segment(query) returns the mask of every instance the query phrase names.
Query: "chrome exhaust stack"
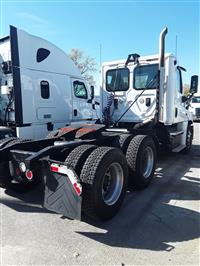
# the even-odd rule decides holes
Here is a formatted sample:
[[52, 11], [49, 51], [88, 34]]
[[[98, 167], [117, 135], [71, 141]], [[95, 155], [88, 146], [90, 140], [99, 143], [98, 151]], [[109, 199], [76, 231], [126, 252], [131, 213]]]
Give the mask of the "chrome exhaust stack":
[[164, 94], [165, 75], [165, 39], [167, 32], [168, 34], [168, 29], [169, 28], [165, 27], [160, 34], [159, 41], [159, 58], [158, 77], [158, 85], [156, 95], [156, 106], [155, 123], [162, 122], [163, 120], [163, 116]]
[[168, 32], [168, 28], [166, 27], [165, 27], [160, 34], [159, 43], [159, 70], [162, 67], [164, 67], [165, 57], [165, 38]]

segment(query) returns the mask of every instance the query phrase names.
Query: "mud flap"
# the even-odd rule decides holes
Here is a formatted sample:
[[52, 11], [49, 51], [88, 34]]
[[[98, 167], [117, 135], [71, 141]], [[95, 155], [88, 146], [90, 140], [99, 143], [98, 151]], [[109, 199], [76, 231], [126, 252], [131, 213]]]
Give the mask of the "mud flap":
[[81, 206], [82, 202], [81, 191], [80, 189], [78, 191], [77, 187], [77, 183], [80, 188], [80, 184], [75, 182], [78, 182], [78, 178], [71, 168], [65, 165], [63, 165], [48, 163], [47, 168], [46, 166], [44, 170], [45, 180], [44, 207], [49, 210], [57, 213], [69, 218], [74, 219], [81, 220]]

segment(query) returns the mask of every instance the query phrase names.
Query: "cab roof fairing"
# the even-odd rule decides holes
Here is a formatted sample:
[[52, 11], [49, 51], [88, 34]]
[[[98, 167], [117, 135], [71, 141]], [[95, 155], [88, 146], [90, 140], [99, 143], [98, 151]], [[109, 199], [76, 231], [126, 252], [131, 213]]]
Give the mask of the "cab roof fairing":
[[[150, 63], [152, 64], [159, 63], [159, 55], [157, 54], [158, 55], [141, 56], [139, 59], [139, 63]], [[126, 59], [120, 59], [122, 60], [117, 60], [105, 62], [102, 64], [102, 68], [105, 67], [122, 67], [124, 66], [125, 68]], [[165, 55], [165, 59], [168, 59], [169, 57], [173, 57], [175, 61], [176, 58], [175, 57], [172, 53], [166, 53]], [[134, 63], [130, 63], [129, 65], [134, 65]]]
[[[83, 78], [80, 71], [73, 61], [68, 57], [67, 53], [52, 43], [40, 37], [35, 36], [17, 28], [16, 27], [17, 32], [18, 44], [20, 60], [20, 67], [32, 69], [35, 69], [39, 71], [45, 71], [59, 74], [72, 76], [80, 78]], [[38, 48], [43, 48], [49, 50], [50, 52], [49, 56], [46, 59], [39, 63], [36, 62], [36, 56]], [[14, 26], [9, 26], [12, 27]]]

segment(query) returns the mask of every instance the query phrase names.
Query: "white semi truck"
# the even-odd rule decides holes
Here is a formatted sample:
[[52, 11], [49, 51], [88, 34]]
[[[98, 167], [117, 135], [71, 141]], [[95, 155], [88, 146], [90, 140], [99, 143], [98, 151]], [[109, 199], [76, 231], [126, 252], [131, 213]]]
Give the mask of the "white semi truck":
[[89, 101], [90, 97], [90, 91], [79, 70], [68, 56], [60, 49], [46, 40], [29, 34], [10, 25], [10, 36], [0, 39], [0, 139], [14, 135], [21, 138], [27, 138], [36, 139], [44, 137], [52, 130], [74, 123], [87, 123], [87, 121], [96, 120], [96, 111], [92, 107], [92, 101]]
[[[10, 138], [0, 141], [0, 180], [3, 187], [27, 191], [40, 181], [44, 181], [44, 207], [68, 217], [81, 220], [83, 212], [92, 217], [97, 217], [101, 219], [108, 219], [114, 216], [119, 209], [126, 194], [127, 186], [133, 186], [137, 189], [144, 189], [149, 185], [153, 177], [156, 164], [157, 151], [160, 147], [175, 152], [190, 151], [193, 137], [193, 126], [192, 115], [188, 108], [191, 97], [197, 91], [198, 83], [198, 76], [191, 76], [190, 96], [183, 97], [182, 72], [186, 70], [179, 65], [174, 55], [165, 53], [165, 37], [167, 33], [167, 27], [160, 33], [160, 42], [159, 55], [141, 57], [137, 54], [130, 54], [126, 60], [109, 62], [102, 65], [101, 88], [100, 119], [90, 124], [75, 124], [63, 127], [52, 132], [48, 138], [30, 141]], [[66, 83], [74, 82], [72, 77], [66, 78], [62, 75], [52, 74], [51, 82], [58, 83], [65, 88]], [[39, 82], [45, 81], [44, 95], [49, 95], [45, 68], [38, 68]], [[88, 91], [82, 87], [78, 93], [87, 102], [92, 102], [94, 90], [90, 91], [92, 96], [89, 100]], [[58, 65], [63, 59], [59, 57], [54, 65], [61, 69]], [[74, 114], [74, 103], [69, 104], [69, 109]], [[91, 114], [95, 106], [90, 104]], [[42, 94], [40, 86], [37, 93]], [[89, 112], [87, 118], [93, 120], [93, 116], [89, 117]], [[61, 101], [64, 96], [60, 93]], [[33, 94], [28, 100], [32, 101]], [[30, 71], [23, 68], [25, 72]], [[57, 70], [53, 66], [53, 71]]]
[[190, 104], [189, 109], [192, 114], [193, 118], [193, 121], [200, 121], [200, 94], [195, 94], [192, 98]]

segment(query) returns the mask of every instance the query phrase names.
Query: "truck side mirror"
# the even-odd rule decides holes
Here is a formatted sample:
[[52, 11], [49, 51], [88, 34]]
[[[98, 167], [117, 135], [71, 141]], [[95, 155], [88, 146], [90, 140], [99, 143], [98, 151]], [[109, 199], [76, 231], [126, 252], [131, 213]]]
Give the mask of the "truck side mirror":
[[191, 94], [193, 94], [197, 92], [198, 88], [198, 76], [197, 75], [193, 75], [191, 78], [190, 91]]
[[94, 86], [91, 85], [90, 90], [91, 88], [91, 100], [95, 99], [94, 98]]

